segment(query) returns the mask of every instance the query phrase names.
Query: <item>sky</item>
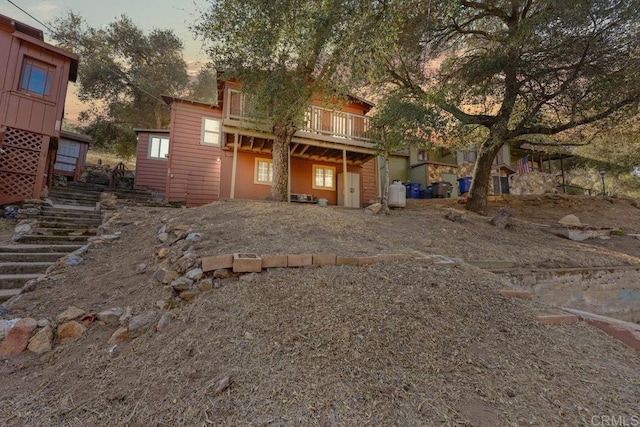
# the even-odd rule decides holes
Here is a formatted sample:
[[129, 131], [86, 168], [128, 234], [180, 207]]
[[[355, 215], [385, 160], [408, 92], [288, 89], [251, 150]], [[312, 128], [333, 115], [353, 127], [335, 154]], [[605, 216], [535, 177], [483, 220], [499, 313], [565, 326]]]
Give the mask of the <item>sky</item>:
[[[195, 40], [193, 35], [189, 30], [189, 26], [197, 20], [199, 10], [206, 6], [206, 0], [50, 0], [10, 0], [42, 22], [47, 24], [56, 18], [66, 15], [70, 10], [83, 17], [89, 26], [96, 27], [102, 26], [107, 24], [124, 13], [136, 24], [146, 31], [156, 28], [172, 29], [177, 36], [181, 38], [185, 46], [184, 55], [190, 74], [195, 74], [200, 67], [206, 62], [207, 58], [203, 50], [201, 41]], [[0, 0], [0, 14], [7, 16], [36, 28], [41, 29], [45, 32], [45, 41], [51, 41], [50, 32], [39, 23], [35, 21], [6, 0]], [[75, 84], [70, 83], [65, 104], [65, 119], [72, 123], [77, 123], [77, 115], [88, 106], [80, 102], [77, 97], [77, 89]]]

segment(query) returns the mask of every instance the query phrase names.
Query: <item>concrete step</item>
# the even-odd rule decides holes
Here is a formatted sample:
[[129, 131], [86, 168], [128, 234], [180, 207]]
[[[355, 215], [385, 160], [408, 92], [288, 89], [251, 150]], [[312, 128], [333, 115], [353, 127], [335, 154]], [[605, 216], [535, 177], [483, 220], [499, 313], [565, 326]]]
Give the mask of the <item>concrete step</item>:
[[68, 254], [67, 252], [35, 252], [31, 253], [19, 252], [0, 252], [0, 262], [4, 263], [9, 262], [54, 262]]
[[44, 236], [71, 236], [78, 235], [91, 236], [95, 236], [97, 232], [97, 227], [83, 226], [77, 225], [73, 228], [51, 228], [39, 227], [32, 230], [33, 233]]
[[6, 289], [21, 288], [24, 284], [30, 280], [45, 276], [42, 274], [0, 274], [0, 289]]
[[66, 188], [71, 189], [75, 189], [87, 191], [96, 191], [100, 192], [108, 190], [108, 186], [103, 185], [94, 183], [72, 182], [73, 183], [68, 183]]
[[51, 197], [52, 203], [59, 205], [83, 207], [86, 208], [95, 207], [97, 201], [86, 200], [80, 200], [65, 198]]
[[44, 273], [48, 267], [54, 264], [53, 262], [0, 262], [0, 275], [17, 274], [29, 274]]
[[77, 195], [82, 196], [100, 197], [100, 194], [103, 192], [100, 190], [96, 190], [88, 189], [77, 187], [54, 187], [49, 190], [49, 194]]
[[97, 211], [78, 211], [62, 209], [48, 208], [42, 209], [42, 216], [45, 217], [61, 218], [78, 219], [88, 219], [101, 220], [101, 213]]
[[100, 193], [86, 194], [79, 194], [81, 193], [76, 194], [69, 192], [49, 192], [49, 198], [54, 199], [67, 199], [81, 201], [96, 202], [100, 200]]
[[83, 226], [98, 226], [102, 224], [102, 220], [97, 218], [72, 218], [60, 216], [61, 217], [43, 216], [39, 218], [39, 224], [49, 228], [55, 228], [56, 226], [52, 224], [71, 225], [74, 227]]
[[[42, 228], [59, 229], [67, 229], [90, 228], [96, 228], [101, 225], [101, 221], [95, 220], [90, 221], [66, 222], [61, 217], [60, 221], [39, 221], [38, 226]], [[69, 218], [69, 220], [73, 220], [73, 218]]]
[[0, 303], [2, 303], [6, 301], [12, 297], [20, 294], [21, 290], [20, 288], [15, 288], [13, 289], [0, 289]]
[[79, 243], [77, 244], [65, 244], [67, 245], [57, 244], [53, 245], [49, 244], [27, 244], [29, 245], [19, 244], [0, 246], [0, 255], [8, 253], [15, 254], [19, 253], [22, 254], [47, 253], [69, 253], [81, 248], [83, 245]]
[[25, 244], [38, 244], [61, 245], [68, 245], [74, 243], [85, 244], [90, 236], [55, 236], [33, 235], [25, 235], [20, 238], [19, 242]]

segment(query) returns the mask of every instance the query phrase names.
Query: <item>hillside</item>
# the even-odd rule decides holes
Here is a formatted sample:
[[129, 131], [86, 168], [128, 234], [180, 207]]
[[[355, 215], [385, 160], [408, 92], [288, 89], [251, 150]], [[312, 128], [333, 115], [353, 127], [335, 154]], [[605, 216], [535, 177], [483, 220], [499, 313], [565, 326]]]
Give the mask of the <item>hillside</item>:
[[[505, 299], [498, 291], [511, 285], [502, 277], [464, 263], [442, 265], [413, 261], [415, 251], [465, 260], [500, 259], [525, 267], [572, 267], [640, 265], [640, 241], [631, 235], [575, 243], [551, 232], [560, 217], [573, 212], [585, 223], [621, 229], [631, 234], [640, 232], [640, 211], [635, 200], [551, 196], [516, 198], [491, 204], [491, 214], [505, 204], [516, 212], [511, 226], [501, 231], [490, 225], [489, 218], [471, 214], [461, 223], [444, 220], [447, 207], [458, 207], [455, 200], [413, 201], [387, 218], [336, 208], [239, 201], [221, 202], [195, 209], [123, 208], [111, 222], [109, 233], [122, 232], [118, 240], [93, 245], [81, 266], [61, 268], [34, 291], [23, 295], [2, 318], [23, 317], [53, 319], [71, 305], [92, 313], [115, 307], [130, 308], [134, 315], [153, 311], [156, 321], [168, 307], [173, 320], [160, 331], [153, 330], [114, 346], [106, 343], [117, 327], [93, 322], [79, 339], [40, 356], [29, 352], [0, 360], [0, 418], [8, 425], [442, 425], [587, 425], [596, 416], [615, 414], [637, 416], [640, 387], [640, 354], [583, 322], [562, 326], [540, 325], [534, 317], [557, 312], [536, 300]], [[167, 263], [156, 255], [164, 245], [173, 264], [187, 251], [200, 257], [237, 252], [265, 253], [333, 253], [344, 256], [402, 253], [407, 259], [370, 265], [271, 269], [260, 274], [213, 280], [214, 286], [190, 301], [167, 304], [171, 295], [156, 278], [156, 271]], [[158, 240], [158, 230], [163, 224], [202, 233], [202, 240], [192, 244], [181, 239], [170, 245]], [[215, 392], [224, 377], [230, 378], [230, 386]]]

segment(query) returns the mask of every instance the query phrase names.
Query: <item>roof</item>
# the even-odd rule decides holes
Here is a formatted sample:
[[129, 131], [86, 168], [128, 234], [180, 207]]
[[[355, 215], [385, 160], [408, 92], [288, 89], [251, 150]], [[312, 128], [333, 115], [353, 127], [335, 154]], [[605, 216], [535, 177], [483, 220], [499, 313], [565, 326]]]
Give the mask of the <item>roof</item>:
[[138, 128], [134, 128], [133, 130], [136, 134], [141, 133], [170, 133], [170, 130], [168, 129], [152, 129]]
[[88, 144], [92, 142], [92, 140], [91, 136], [62, 130], [60, 136], [61, 134], [61, 138], [72, 140], [78, 142], [86, 143]]
[[185, 98], [174, 97], [165, 95], [161, 95], [162, 99], [169, 105], [171, 105], [175, 102], [180, 102], [189, 103], [193, 105], [198, 105], [207, 107], [212, 108], [220, 108], [219, 104], [214, 104], [201, 101], [193, 100]]
[[79, 57], [73, 53], [45, 42], [43, 31], [8, 17], [0, 14], [0, 30], [11, 33], [13, 36], [26, 41], [51, 52], [68, 58], [70, 62], [69, 80], [75, 82], [77, 78], [79, 61]]

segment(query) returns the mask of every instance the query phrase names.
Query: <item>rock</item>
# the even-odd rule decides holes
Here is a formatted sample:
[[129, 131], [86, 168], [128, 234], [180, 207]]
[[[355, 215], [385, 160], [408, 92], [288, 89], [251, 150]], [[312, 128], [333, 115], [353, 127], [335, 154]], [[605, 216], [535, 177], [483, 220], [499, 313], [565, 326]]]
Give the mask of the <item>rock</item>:
[[14, 327], [16, 323], [21, 319], [17, 318], [15, 319], [8, 320], [0, 319], [0, 340], [4, 339], [10, 329]]
[[154, 277], [158, 282], [163, 283], [164, 283], [164, 279], [167, 272], [168, 271], [164, 268], [160, 268], [155, 272]]
[[191, 242], [199, 242], [203, 240], [203, 234], [201, 233], [189, 233], [186, 238], [185, 240]]
[[180, 292], [179, 295], [180, 299], [187, 301], [191, 300], [197, 297], [200, 293], [197, 289], [191, 289]]
[[180, 292], [188, 290], [192, 288], [194, 281], [191, 279], [187, 277], [180, 277], [171, 282], [171, 286], [175, 291]]
[[563, 226], [568, 227], [580, 227], [583, 225], [582, 224], [578, 217], [572, 214], [568, 215], [567, 215], [559, 220], [558, 223]]
[[231, 379], [230, 376], [226, 376], [217, 382], [216, 386], [216, 390], [215, 388], [213, 395], [216, 396], [220, 394], [225, 391], [229, 387], [231, 383]]
[[47, 325], [38, 331], [29, 341], [27, 348], [32, 352], [37, 354], [41, 354], [50, 351], [53, 347], [53, 342], [54, 334], [52, 326]]
[[145, 272], [147, 267], [146, 264], [142, 263], [139, 264], [135, 266], [135, 273], [136, 275], [141, 274]]
[[173, 228], [174, 230], [183, 231], [189, 231], [191, 228], [191, 226], [185, 224], [181, 224], [174, 227]]
[[379, 214], [382, 209], [382, 204], [378, 203], [375, 203], [370, 205], [365, 208], [365, 212], [375, 215]]
[[206, 278], [198, 283], [197, 286], [198, 290], [202, 292], [208, 292], [212, 290], [213, 288], [213, 279], [209, 278]]
[[57, 341], [63, 344], [75, 341], [85, 332], [87, 328], [79, 322], [75, 321], [69, 321], [58, 326], [57, 331]]
[[156, 326], [156, 330], [159, 331], [163, 330], [169, 325], [173, 318], [173, 315], [169, 312], [165, 312], [161, 317], [161, 318]]
[[116, 344], [118, 343], [123, 342], [129, 339], [129, 332], [127, 327], [120, 327], [112, 334], [108, 341], [108, 344]]
[[490, 224], [495, 226], [499, 229], [504, 229], [508, 225], [510, 217], [513, 216], [513, 211], [509, 209], [505, 208], [500, 208], [496, 215], [491, 219]]
[[163, 259], [167, 257], [169, 253], [169, 250], [166, 248], [161, 248], [158, 252], [158, 258]]
[[130, 320], [128, 325], [129, 335], [130, 338], [135, 338], [143, 334], [153, 326], [156, 322], [156, 313], [152, 311], [145, 313], [135, 316]]
[[0, 345], [0, 356], [10, 356], [22, 353], [27, 347], [30, 338], [37, 325], [37, 321], [31, 317], [18, 320], [13, 327], [8, 331], [4, 340]]
[[21, 225], [17, 225], [14, 230], [14, 234], [29, 234], [32, 230], [32, 224], [23, 224]]
[[231, 269], [216, 269], [213, 274], [213, 278], [218, 279], [225, 279], [229, 278], [233, 276]]
[[192, 280], [196, 281], [201, 279], [203, 274], [203, 273], [202, 269], [198, 268], [194, 269], [193, 269], [188, 272], [187, 271], [186, 277]]
[[3, 316], [9, 314], [10, 311], [8, 307], [4, 307], [6, 306], [4, 304], [0, 304], [0, 316]]
[[158, 239], [163, 243], [167, 241], [169, 237], [168, 233], [163, 232], [158, 234]]
[[120, 324], [122, 324], [126, 323], [131, 319], [132, 315], [132, 308], [130, 307], [126, 307], [125, 311], [119, 319]]
[[182, 240], [186, 238], [189, 234], [188, 231], [175, 230], [174, 233], [176, 237], [176, 241]]
[[239, 280], [242, 282], [249, 283], [255, 281], [258, 277], [259, 276], [258, 273], [249, 273], [241, 276], [240, 276]]
[[180, 273], [184, 273], [196, 265], [197, 261], [197, 258], [195, 254], [187, 254], [178, 259], [173, 267], [176, 270]]
[[112, 325], [118, 324], [122, 315], [124, 314], [122, 309], [118, 308], [113, 308], [104, 310], [96, 314], [97, 319], [107, 324]]
[[66, 265], [74, 267], [79, 265], [83, 263], [83, 258], [73, 254], [70, 254], [65, 257], [65, 261]]
[[173, 270], [167, 270], [165, 274], [162, 283], [164, 284], [168, 284], [180, 277], [180, 275], [177, 271]]
[[86, 311], [76, 307], [71, 306], [61, 313], [56, 317], [56, 323], [63, 323], [80, 318], [86, 313]]
[[466, 215], [464, 212], [457, 210], [453, 208], [450, 208], [445, 216], [445, 219], [450, 220], [448, 221], [463, 223], [466, 219]]
[[37, 321], [37, 325], [39, 328], [43, 328], [47, 326], [52, 326], [52, 322], [48, 319], [41, 319]]

